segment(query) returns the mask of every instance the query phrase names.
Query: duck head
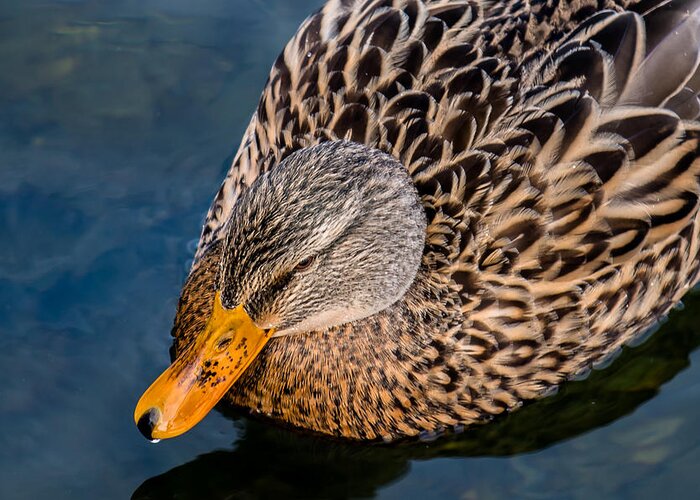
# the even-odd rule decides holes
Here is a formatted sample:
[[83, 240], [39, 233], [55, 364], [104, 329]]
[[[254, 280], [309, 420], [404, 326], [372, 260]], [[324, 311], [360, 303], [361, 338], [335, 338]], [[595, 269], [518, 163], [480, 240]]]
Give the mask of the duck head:
[[[284, 336], [322, 331], [331, 327], [364, 319], [392, 305], [404, 295], [416, 276], [425, 245], [426, 217], [415, 186], [404, 166], [388, 154], [355, 143], [336, 141], [305, 148], [287, 157], [275, 168], [263, 174], [239, 197], [225, 226], [214, 269], [205, 284], [189, 278], [182, 295], [192, 286], [208, 290], [206, 304], [202, 304], [203, 320], [180, 325], [175, 326], [190, 340], [169, 368], [147, 389], [136, 406], [134, 418], [141, 432], [150, 440], [174, 437], [192, 428], [215, 406], [272, 338], [284, 343]], [[190, 277], [197, 271], [197, 262]]]

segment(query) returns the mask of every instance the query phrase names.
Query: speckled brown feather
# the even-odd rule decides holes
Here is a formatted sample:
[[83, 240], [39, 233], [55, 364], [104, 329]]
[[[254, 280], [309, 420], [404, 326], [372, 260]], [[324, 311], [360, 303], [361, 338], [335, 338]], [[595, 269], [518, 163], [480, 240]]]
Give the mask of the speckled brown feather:
[[[670, 32], [697, 3], [688, 1], [505, 1], [333, 0], [303, 23], [276, 62], [231, 168], [209, 212], [190, 278], [184, 288], [174, 330], [178, 347], [186, 345], [204, 323], [214, 288], [223, 227], [239, 194], [261, 174], [298, 149], [329, 140], [348, 139], [388, 152], [409, 169], [428, 215], [427, 243], [419, 275], [403, 299], [370, 318], [332, 329], [273, 339], [228, 395], [228, 401], [298, 427], [353, 439], [395, 438], [480, 422], [551, 392], [560, 383], [606, 361], [663, 316], [697, 280], [700, 225], [697, 218], [700, 133], [697, 64], [688, 62], [700, 49], [698, 38], [675, 40]], [[667, 51], [686, 46], [688, 56], [655, 76]]]

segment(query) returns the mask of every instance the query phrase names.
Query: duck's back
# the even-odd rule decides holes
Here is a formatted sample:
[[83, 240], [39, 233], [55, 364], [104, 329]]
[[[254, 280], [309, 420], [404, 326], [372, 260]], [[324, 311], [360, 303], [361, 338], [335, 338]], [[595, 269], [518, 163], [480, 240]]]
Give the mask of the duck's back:
[[502, 405], [510, 407], [520, 399], [537, 396], [566, 377], [578, 374], [635, 338], [663, 314], [697, 281], [700, 235], [698, 226], [700, 115], [699, 93], [700, 9], [699, 1], [579, 1], [571, 2], [503, 1], [333, 0], [305, 22], [277, 60], [228, 175], [208, 214], [197, 258], [217, 239], [239, 193], [258, 176], [294, 151], [321, 141], [347, 139], [375, 147], [396, 156], [413, 176], [429, 217], [425, 262], [459, 297], [459, 313], [464, 319], [460, 337], [473, 375], [504, 381]]
[[[482, 151], [494, 155], [503, 154], [482, 139], [514, 133], [520, 121], [527, 120], [540, 145], [564, 127], [569, 135], [584, 139], [583, 117], [621, 108], [621, 104], [664, 108], [676, 113], [681, 119], [696, 121], [699, 109], [697, 95], [700, 84], [695, 69], [699, 43], [697, 15], [681, 33], [672, 34], [700, 4], [699, 0], [607, 0], [601, 9], [600, 1], [555, 2], [521, 1], [486, 2], [458, 0], [333, 0], [303, 23], [274, 65], [260, 101], [229, 172], [209, 212], [198, 251], [198, 257], [210, 242], [216, 240], [238, 194], [262, 172], [273, 167], [295, 150], [325, 140], [349, 139], [382, 149], [401, 159], [420, 184], [429, 169], [444, 171], [447, 162], [461, 153]], [[582, 96], [562, 110], [548, 102], [557, 92], [554, 85]], [[553, 131], [532, 124], [532, 114], [550, 112], [562, 123]], [[560, 149], [557, 156], [538, 160], [551, 166], [567, 156]], [[468, 164], [461, 167], [471, 179], [479, 173]], [[533, 148], [533, 138], [522, 138], [521, 146]], [[651, 64], [641, 64], [644, 57], [657, 53]], [[649, 134], [643, 139], [651, 145], [660, 139]], [[497, 182], [494, 168], [486, 182]], [[645, 122], [659, 121], [659, 116], [652, 114]], [[615, 169], [614, 165], [606, 168], [610, 175]]]

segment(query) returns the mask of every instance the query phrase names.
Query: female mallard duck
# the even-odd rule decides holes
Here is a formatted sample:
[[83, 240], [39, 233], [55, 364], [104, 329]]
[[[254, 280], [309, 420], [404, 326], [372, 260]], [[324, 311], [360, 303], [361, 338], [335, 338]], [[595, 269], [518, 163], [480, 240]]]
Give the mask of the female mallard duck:
[[559, 384], [609, 360], [624, 344], [634, 342], [674, 305], [698, 279], [700, 168], [700, 2], [657, 0], [502, 1], [452, 0], [333, 0], [303, 23], [276, 63], [230, 170], [209, 211], [190, 275], [183, 289], [173, 332], [177, 358], [140, 399], [134, 417], [148, 439], [169, 438], [189, 430], [221, 399], [299, 428], [352, 439], [392, 439], [482, 422], [552, 392]]

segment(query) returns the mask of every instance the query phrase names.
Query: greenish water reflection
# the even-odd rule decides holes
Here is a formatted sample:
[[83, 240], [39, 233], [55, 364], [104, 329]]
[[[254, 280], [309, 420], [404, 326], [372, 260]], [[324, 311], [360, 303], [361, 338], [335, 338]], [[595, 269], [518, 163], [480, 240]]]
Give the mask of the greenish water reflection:
[[686, 497], [700, 490], [700, 358], [696, 348], [700, 340], [700, 299], [693, 296], [647, 344], [626, 353], [608, 369], [566, 386], [556, 397], [534, 404], [489, 425], [431, 443], [367, 446], [344, 444], [289, 431], [233, 413], [214, 412], [189, 434], [153, 447], [134, 428], [131, 412], [144, 387], [168, 365], [169, 333], [179, 290], [203, 217], [257, 101], [271, 62], [299, 24], [322, 0], [65, 0], [0, 2], [0, 369], [0, 498], [222, 498], [287, 496], [424, 498], [428, 495], [465, 498], [631, 498]]

